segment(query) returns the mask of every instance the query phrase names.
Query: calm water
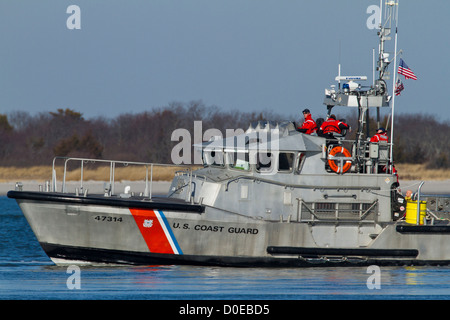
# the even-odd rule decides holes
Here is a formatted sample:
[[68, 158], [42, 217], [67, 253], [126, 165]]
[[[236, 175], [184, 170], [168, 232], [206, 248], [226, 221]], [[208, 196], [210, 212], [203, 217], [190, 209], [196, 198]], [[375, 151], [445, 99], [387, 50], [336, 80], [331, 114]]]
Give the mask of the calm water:
[[450, 267], [381, 267], [380, 288], [369, 289], [367, 282], [372, 273], [367, 273], [367, 268], [334, 268], [284, 269], [258, 269], [176, 266], [121, 267], [114, 266], [80, 266], [78, 288], [69, 289], [67, 283], [73, 273], [65, 267], [57, 267], [48, 258], [42, 250], [15, 201], [4, 197], [0, 197], [0, 299], [17, 300], [55, 299], [74, 300], [104, 300], [218, 300], [287, 300], [338, 299], [344, 300], [377, 299], [403, 300], [408, 299], [450, 299]]

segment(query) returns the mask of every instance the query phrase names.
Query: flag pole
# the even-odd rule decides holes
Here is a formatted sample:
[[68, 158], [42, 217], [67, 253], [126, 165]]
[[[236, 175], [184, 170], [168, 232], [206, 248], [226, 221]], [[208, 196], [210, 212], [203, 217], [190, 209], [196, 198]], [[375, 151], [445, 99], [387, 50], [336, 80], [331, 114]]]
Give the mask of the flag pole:
[[390, 171], [392, 174], [393, 170], [393, 155], [394, 133], [394, 121], [395, 99], [395, 90], [396, 78], [397, 68], [396, 70], [397, 62], [397, 47], [398, 25], [398, 3], [399, 1], [397, 0], [395, 4], [397, 6], [396, 11], [396, 22], [395, 31], [394, 52], [394, 68], [393, 72], [395, 72], [395, 76], [393, 76], [392, 97], [392, 101], [391, 122], [391, 135], [390, 156]]

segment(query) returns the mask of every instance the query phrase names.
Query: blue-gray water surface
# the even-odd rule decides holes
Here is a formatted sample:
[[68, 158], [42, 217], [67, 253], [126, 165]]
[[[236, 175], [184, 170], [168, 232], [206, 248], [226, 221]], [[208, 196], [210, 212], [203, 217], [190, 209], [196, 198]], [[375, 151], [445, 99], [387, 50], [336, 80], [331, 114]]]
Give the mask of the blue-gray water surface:
[[233, 268], [185, 266], [80, 266], [78, 271], [54, 265], [41, 248], [15, 201], [2, 195], [0, 199], [0, 300], [195, 300], [362, 300], [390, 299], [388, 300], [435, 299], [441, 300], [450, 298], [450, 267], [380, 267], [378, 279], [372, 278], [375, 274], [366, 267], [340, 268], [319, 268], [293, 269]]

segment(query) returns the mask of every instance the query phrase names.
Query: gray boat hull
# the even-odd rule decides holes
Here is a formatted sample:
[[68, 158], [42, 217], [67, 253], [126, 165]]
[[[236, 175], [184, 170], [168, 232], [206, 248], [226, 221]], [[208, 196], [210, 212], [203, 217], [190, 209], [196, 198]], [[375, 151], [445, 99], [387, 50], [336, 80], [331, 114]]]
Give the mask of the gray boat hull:
[[[386, 223], [382, 226], [332, 223], [316, 224], [294, 221], [269, 221], [221, 211], [219, 216], [217, 209], [205, 206], [187, 204], [168, 199], [141, 201], [74, 196], [65, 194], [16, 191], [9, 191], [8, 196], [16, 199], [44, 251], [55, 262], [73, 263], [77, 261], [97, 263], [111, 263], [149, 265], [182, 264], [250, 267], [358, 266], [375, 264], [380, 265], [399, 265], [450, 264], [450, 248], [446, 245], [450, 239], [450, 225], [421, 226], [406, 225], [402, 222]], [[371, 239], [366, 245], [318, 245], [317, 240], [336, 236], [340, 238], [347, 233], [345, 243], [359, 243], [348, 239], [358, 237]]]

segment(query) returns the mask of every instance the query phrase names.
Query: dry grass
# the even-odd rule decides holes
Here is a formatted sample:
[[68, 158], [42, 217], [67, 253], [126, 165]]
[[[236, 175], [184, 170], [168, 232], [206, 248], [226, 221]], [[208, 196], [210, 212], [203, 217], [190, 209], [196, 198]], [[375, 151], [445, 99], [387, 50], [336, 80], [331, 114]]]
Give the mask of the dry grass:
[[[51, 180], [52, 174], [52, 170], [51, 166], [35, 166], [26, 168], [14, 167], [0, 167], [0, 182], [22, 181], [31, 180], [40, 181]], [[114, 177], [115, 181], [140, 181], [145, 180], [146, 170], [145, 172], [145, 167], [137, 166], [132, 166], [122, 167], [116, 166]], [[110, 169], [108, 165], [95, 168], [89, 168], [85, 167], [83, 171], [83, 180], [87, 181], [91, 180], [96, 181], [108, 181], [109, 179]], [[185, 170], [187, 167], [183, 167], [169, 166], [171, 167], [154, 166], [153, 171], [153, 181], [171, 181], [176, 171]], [[76, 169], [67, 172], [66, 181], [76, 181], [80, 180], [81, 174], [81, 169]], [[56, 167], [56, 175], [58, 180], [62, 180], [63, 176], [63, 167]], [[149, 169], [149, 180], [150, 178], [150, 167]]]
[[433, 181], [442, 180], [446, 180], [450, 179], [450, 168], [442, 169], [430, 169], [424, 164], [396, 164], [395, 166], [398, 172], [400, 180], [426, 180]]
[[[51, 179], [51, 166], [34, 166], [29, 168], [11, 167], [0, 167], [0, 182], [21, 181], [30, 180], [43, 181]], [[450, 179], [450, 169], [428, 169], [426, 165], [410, 164], [396, 164], [396, 168], [399, 174], [400, 180], [445, 180]], [[122, 167], [116, 166], [115, 181], [137, 181], [145, 179], [145, 168], [134, 166]], [[91, 169], [85, 166], [83, 180], [87, 181], [91, 180], [96, 181], [109, 181], [109, 166], [104, 166]], [[184, 169], [181, 167], [166, 167], [154, 166], [153, 180], [158, 181], [171, 181], [175, 172]], [[80, 170], [76, 169], [68, 173], [67, 177], [67, 181], [78, 181], [80, 178]], [[61, 180], [63, 176], [63, 171], [62, 167], [57, 167], [57, 174], [58, 180]]]

